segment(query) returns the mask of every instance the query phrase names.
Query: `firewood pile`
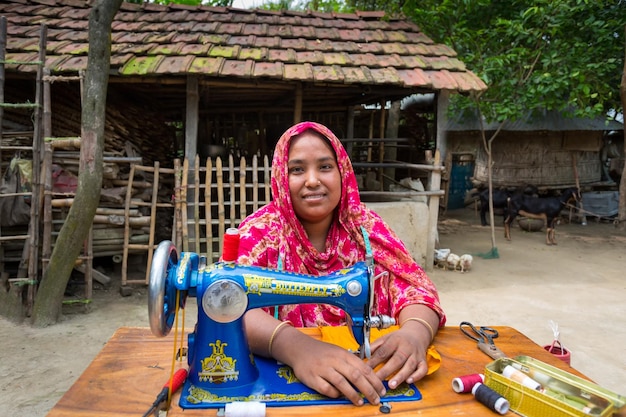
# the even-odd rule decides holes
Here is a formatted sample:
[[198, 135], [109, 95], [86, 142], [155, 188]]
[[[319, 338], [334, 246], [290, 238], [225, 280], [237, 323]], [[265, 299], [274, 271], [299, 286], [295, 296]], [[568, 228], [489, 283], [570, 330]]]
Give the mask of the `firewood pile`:
[[[131, 225], [130, 243], [148, 243], [151, 207], [132, 205], [125, 219], [125, 205], [131, 164], [151, 166], [158, 160], [162, 167], [172, 167], [174, 158], [175, 131], [162, 120], [158, 111], [149, 107], [150, 100], [136, 100], [110, 89], [107, 101], [103, 161], [103, 179], [100, 200], [93, 224], [93, 257], [113, 256], [116, 261], [123, 253], [125, 221]], [[52, 224], [49, 238], [52, 245], [62, 226], [72, 204], [79, 173], [81, 118], [80, 94], [78, 84], [54, 83], [51, 87], [51, 136], [56, 139], [48, 140], [52, 145], [51, 181], [48, 185], [51, 195]], [[33, 129], [30, 117], [23, 111], [10, 111], [4, 114], [5, 140], [11, 140], [11, 145], [21, 145], [33, 139], [28, 135], [8, 135], [6, 130], [27, 131]], [[143, 171], [133, 181], [132, 198], [136, 201], [150, 202], [152, 198], [153, 173]], [[156, 222], [157, 238], [161, 240], [171, 236], [173, 210], [159, 208]], [[161, 179], [159, 189], [159, 201], [171, 202], [174, 182]], [[27, 100], [27, 96], [21, 97], [22, 91], [18, 89], [7, 92], [7, 102], [21, 102]], [[10, 155], [1, 155], [5, 160]]]

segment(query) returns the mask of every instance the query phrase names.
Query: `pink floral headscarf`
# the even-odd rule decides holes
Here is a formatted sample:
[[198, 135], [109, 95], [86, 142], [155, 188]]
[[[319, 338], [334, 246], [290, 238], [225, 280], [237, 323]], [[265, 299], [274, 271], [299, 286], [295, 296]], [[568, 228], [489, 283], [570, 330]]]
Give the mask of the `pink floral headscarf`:
[[[376, 280], [375, 307], [378, 313], [396, 317], [405, 306], [413, 304], [424, 304], [433, 309], [440, 316], [440, 326], [446, 322], [435, 286], [422, 269], [413, 259], [404, 244], [379, 216], [361, 203], [356, 177], [349, 158], [339, 139], [325, 126], [312, 122], [303, 122], [293, 126], [282, 135], [276, 146], [273, 159], [271, 184], [273, 201], [245, 219], [240, 226], [240, 241], [238, 262], [242, 264], [281, 268], [288, 271], [317, 275], [326, 274], [354, 264], [365, 259], [366, 246], [361, 226], [368, 232], [377, 274], [387, 270], [390, 276]], [[288, 164], [290, 140], [308, 130], [313, 130], [326, 138], [335, 152], [342, 182], [342, 195], [327, 237], [325, 252], [321, 253], [311, 244], [303, 227], [294, 212], [289, 191]], [[345, 324], [345, 313], [338, 308], [327, 305], [300, 304], [279, 307], [279, 318], [290, 322], [296, 326], [308, 327]]]

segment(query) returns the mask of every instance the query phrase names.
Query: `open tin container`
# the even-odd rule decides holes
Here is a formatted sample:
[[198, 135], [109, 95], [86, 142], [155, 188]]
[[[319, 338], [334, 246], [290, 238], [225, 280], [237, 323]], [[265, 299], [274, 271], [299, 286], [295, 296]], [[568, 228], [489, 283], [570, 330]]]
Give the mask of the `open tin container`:
[[[613, 415], [626, 404], [626, 398], [589, 381], [530, 357], [526, 356], [518, 356], [514, 358], [499, 358], [486, 366], [484, 383], [509, 401], [511, 410], [520, 415], [527, 417], [568, 417], [573, 416], [582, 417], [597, 416], [604, 417]], [[541, 384], [542, 389], [535, 390], [502, 375], [502, 371], [508, 364]]]

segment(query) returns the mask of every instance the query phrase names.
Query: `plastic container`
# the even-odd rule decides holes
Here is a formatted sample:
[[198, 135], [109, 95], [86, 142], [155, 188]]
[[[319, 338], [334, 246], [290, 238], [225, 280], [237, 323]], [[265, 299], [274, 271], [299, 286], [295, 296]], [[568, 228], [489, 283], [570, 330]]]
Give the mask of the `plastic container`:
[[[504, 397], [509, 401], [511, 410], [524, 417], [585, 417], [594, 416], [607, 417], [615, 413], [626, 404], [626, 397], [616, 394], [589, 381], [530, 357], [526, 356], [519, 356], [514, 358], [500, 358], [487, 365], [485, 372], [485, 384]], [[519, 370], [542, 385], [542, 390], [532, 389], [504, 376], [502, 372], [507, 365]]]
[[571, 352], [565, 348], [561, 345], [560, 341], [556, 340], [550, 345], [544, 345], [544, 349], [558, 358], [562, 360], [569, 365], [571, 364]]

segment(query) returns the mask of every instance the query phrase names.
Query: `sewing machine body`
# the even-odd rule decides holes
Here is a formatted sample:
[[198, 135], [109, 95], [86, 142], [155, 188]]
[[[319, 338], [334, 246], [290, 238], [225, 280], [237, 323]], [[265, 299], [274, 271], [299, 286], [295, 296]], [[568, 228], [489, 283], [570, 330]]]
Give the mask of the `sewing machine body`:
[[[165, 336], [172, 327], [176, 306], [183, 307], [187, 296], [195, 296], [198, 301], [198, 319], [193, 333], [188, 335], [188, 352], [189, 374], [182, 391], [180, 405], [184, 408], [203, 408], [218, 407], [232, 401], [251, 400], [280, 400], [281, 393], [273, 394], [267, 390], [276, 384], [276, 374], [285, 373], [278, 368], [260, 371], [256, 363], [263, 359], [263, 367], [268, 367], [267, 359], [255, 357], [249, 350], [243, 322], [243, 315], [248, 310], [263, 307], [305, 303], [334, 305], [344, 310], [351, 320], [352, 333], [359, 345], [369, 353], [369, 329], [375, 321], [375, 327], [383, 327], [380, 316], [370, 318], [373, 286], [373, 267], [365, 262], [360, 262], [349, 268], [343, 269], [326, 276], [313, 276], [224, 262], [208, 265], [195, 253], [183, 252], [179, 263], [176, 258], [176, 252], [171, 242], [162, 242], [155, 252], [150, 278], [149, 299], [150, 324], [154, 335]], [[296, 387], [291, 374], [284, 383]], [[385, 317], [386, 326], [393, 324], [393, 320]], [[304, 392], [305, 396], [314, 396], [315, 392]], [[293, 403], [293, 399], [279, 405]]]

